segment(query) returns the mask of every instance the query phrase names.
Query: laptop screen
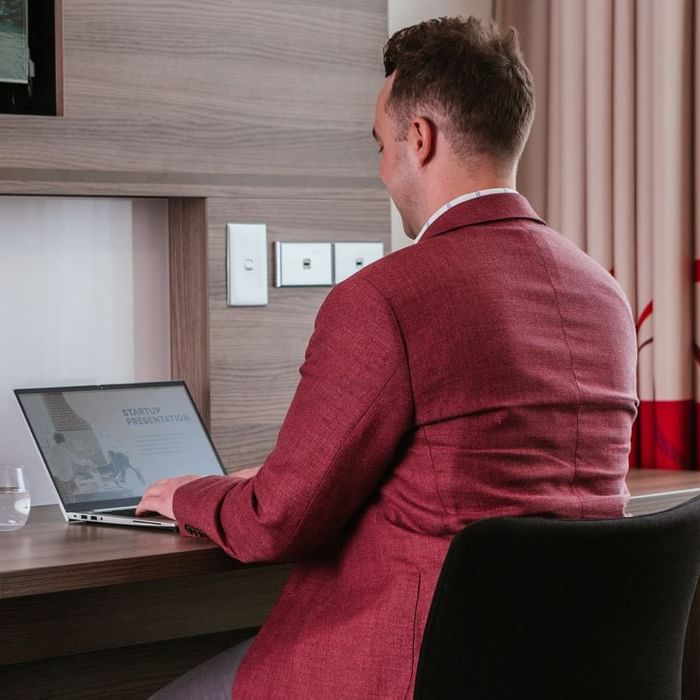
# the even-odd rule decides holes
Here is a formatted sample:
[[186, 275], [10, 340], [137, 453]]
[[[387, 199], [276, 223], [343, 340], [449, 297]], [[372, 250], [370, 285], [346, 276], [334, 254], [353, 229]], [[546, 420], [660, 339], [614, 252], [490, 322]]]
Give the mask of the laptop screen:
[[84, 510], [137, 504], [147, 486], [159, 479], [189, 474], [224, 474], [224, 469], [183, 381], [159, 383], [36, 389], [18, 389], [15, 393], [43, 459], [66, 510]]

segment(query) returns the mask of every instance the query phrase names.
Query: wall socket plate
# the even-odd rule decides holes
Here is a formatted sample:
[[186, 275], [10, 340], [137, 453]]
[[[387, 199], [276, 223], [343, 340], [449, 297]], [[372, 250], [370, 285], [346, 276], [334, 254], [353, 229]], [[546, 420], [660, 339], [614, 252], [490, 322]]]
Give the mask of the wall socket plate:
[[381, 242], [339, 242], [334, 244], [334, 283], [338, 284], [369, 264], [383, 257], [384, 253], [384, 244]]
[[227, 298], [229, 306], [262, 306], [268, 304], [268, 268], [267, 233], [265, 224], [250, 224], [228, 223], [227, 228]]
[[275, 246], [275, 263], [276, 267], [275, 282], [275, 287], [300, 286], [331, 286], [333, 282], [333, 270], [332, 259], [333, 255], [332, 244], [328, 242], [286, 242], [276, 241]]

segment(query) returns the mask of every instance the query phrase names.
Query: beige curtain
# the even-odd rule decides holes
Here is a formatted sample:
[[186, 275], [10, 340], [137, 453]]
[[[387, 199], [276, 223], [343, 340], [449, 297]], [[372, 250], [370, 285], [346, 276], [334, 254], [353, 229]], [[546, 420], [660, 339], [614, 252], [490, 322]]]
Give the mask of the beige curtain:
[[615, 275], [628, 297], [637, 322], [639, 346], [638, 386], [641, 403], [630, 460], [633, 466], [673, 469], [696, 468], [698, 462], [696, 445], [698, 366], [697, 334], [700, 327], [695, 287], [700, 278], [700, 239], [693, 205], [700, 186], [700, 89], [700, 12], [694, 0], [494, 0], [496, 21], [516, 27], [520, 33], [524, 53], [534, 75], [538, 102], [534, 129], [519, 170], [518, 187], [554, 228], [559, 229]]

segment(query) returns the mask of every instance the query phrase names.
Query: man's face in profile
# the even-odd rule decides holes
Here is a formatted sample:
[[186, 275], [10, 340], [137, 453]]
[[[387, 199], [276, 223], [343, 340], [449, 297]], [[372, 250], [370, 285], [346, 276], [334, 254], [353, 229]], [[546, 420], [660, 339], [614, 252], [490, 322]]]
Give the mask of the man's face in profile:
[[411, 238], [415, 238], [423, 222], [416, 222], [414, 209], [416, 186], [413, 180], [407, 142], [403, 135], [397, 133], [397, 124], [390, 111], [387, 110], [387, 103], [394, 78], [392, 73], [384, 82], [377, 99], [374, 125], [372, 133], [380, 152], [380, 176], [401, 216], [405, 233]]

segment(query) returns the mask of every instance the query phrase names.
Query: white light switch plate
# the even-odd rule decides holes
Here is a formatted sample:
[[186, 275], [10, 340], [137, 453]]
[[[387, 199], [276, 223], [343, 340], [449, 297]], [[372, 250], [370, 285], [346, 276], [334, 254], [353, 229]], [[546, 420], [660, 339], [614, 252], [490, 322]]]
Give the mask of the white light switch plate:
[[369, 264], [383, 257], [384, 251], [384, 247], [382, 242], [340, 242], [334, 244], [334, 283], [338, 284]]
[[227, 260], [228, 304], [232, 306], [260, 306], [268, 304], [268, 273], [267, 250], [267, 233], [265, 224], [250, 224], [228, 223], [227, 228]]
[[333, 285], [332, 256], [332, 244], [317, 242], [283, 242], [277, 241], [275, 244], [276, 272], [275, 287], [296, 286], [329, 286]]

